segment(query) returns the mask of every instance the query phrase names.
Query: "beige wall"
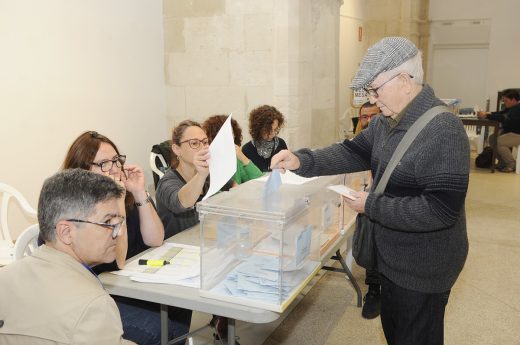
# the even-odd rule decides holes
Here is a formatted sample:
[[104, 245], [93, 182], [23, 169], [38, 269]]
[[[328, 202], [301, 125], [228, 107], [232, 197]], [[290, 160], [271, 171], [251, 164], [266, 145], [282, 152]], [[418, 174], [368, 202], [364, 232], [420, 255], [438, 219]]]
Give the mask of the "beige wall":
[[47, 0], [0, 0], [0, 45], [2, 49], [0, 56], [0, 157], [1, 161], [0, 180], [13, 186], [23, 193], [34, 208], [37, 204], [37, 198], [44, 179], [59, 169], [67, 149], [75, 137], [85, 130], [95, 129], [111, 138], [128, 157], [129, 162], [140, 164], [147, 173], [147, 183], [153, 185], [147, 162], [149, 151], [152, 145], [168, 135], [164, 97], [162, 6], [161, 0]]
[[334, 131], [337, 114], [338, 22], [339, 0], [241, 0], [216, 0], [212, 1], [194, 0], [164, 0], [166, 95], [169, 127], [187, 118], [202, 121], [211, 115], [232, 113], [244, 130], [244, 142], [249, 140], [247, 118], [253, 108], [263, 104], [275, 105], [285, 115], [287, 124], [280, 134], [291, 148], [331, 143], [330, 131]]
[[[382, 38], [388, 36], [401, 36], [409, 38], [425, 53], [423, 57], [426, 63], [429, 36], [428, 31], [429, 26], [427, 20], [428, 0], [346, 0], [341, 8], [340, 53], [339, 118], [337, 131], [342, 138], [352, 133], [351, 117], [358, 116], [358, 109], [351, 106], [353, 94], [348, 87], [357, 70], [362, 59], [366, 52], [367, 48]], [[362, 37], [361, 42], [358, 36], [359, 28], [362, 28]]]
[[[491, 101], [491, 110], [495, 110], [497, 91], [507, 88], [520, 88], [520, 70], [518, 60], [520, 53], [520, 48], [517, 43], [518, 39], [518, 17], [517, 13], [520, 5], [517, 0], [497, 0], [493, 1], [481, 0], [460, 0], [455, 2], [447, 0], [435, 0], [430, 3], [429, 15], [431, 20], [436, 23], [451, 22], [460, 22], [466, 20], [481, 20], [489, 29], [489, 53], [487, 66], [482, 66], [482, 70], [487, 73], [486, 92]], [[480, 35], [478, 30], [472, 29], [469, 35]]]

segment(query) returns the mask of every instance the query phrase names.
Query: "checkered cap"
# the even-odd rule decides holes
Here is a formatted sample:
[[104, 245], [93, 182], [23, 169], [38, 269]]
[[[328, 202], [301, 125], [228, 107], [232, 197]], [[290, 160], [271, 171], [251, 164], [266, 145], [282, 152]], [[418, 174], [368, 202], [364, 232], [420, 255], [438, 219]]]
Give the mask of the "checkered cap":
[[369, 85], [381, 73], [396, 68], [417, 54], [419, 49], [408, 39], [401, 37], [385, 37], [369, 48], [357, 72], [350, 85], [350, 89], [360, 89]]

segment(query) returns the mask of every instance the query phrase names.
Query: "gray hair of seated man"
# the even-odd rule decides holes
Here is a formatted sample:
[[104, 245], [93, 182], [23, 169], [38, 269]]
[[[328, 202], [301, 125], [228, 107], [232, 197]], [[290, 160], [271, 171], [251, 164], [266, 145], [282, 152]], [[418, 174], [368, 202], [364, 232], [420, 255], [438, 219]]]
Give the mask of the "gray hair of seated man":
[[96, 205], [103, 202], [124, 197], [125, 191], [123, 187], [117, 184], [114, 180], [109, 177], [82, 169], [70, 169], [61, 171], [46, 179], [44, 183], [39, 197], [38, 206], [38, 220], [40, 229], [40, 233], [44, 241], [52, 242], [56, 242], [56, 233], [55, 229], [57, 224], [60, 220], [73, 218], [78, 219], [83, 219], [88, 217], [94, 213]]

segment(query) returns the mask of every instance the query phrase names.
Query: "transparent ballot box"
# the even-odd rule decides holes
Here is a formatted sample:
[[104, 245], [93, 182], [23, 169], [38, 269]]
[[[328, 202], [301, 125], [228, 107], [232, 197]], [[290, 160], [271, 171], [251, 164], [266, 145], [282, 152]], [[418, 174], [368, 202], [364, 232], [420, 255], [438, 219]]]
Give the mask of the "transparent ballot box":
[[321, 266], [321, 250], [339, 234], [340, 198], [338, 194], [328, 189], [327, 186], [342, 183], [344, 176], [328, 176], [310, 179], [298, 184], [282, 184], [276, 192], [270, 193], [265, 187], [267, 182], [255, 180], [243, 184], [227, 192], [223, 192], [197, 204], [200, 219], [201, 243], [201, 288], [199, 293], [203, 296], [279, 312], [283, 311], [312, 278]]

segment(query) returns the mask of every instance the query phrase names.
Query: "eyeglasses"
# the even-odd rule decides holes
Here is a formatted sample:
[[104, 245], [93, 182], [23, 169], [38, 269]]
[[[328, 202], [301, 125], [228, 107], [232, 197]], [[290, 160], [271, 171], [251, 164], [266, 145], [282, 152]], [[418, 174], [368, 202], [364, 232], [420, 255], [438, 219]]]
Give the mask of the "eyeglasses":
[[[383, 86], [403, 73], [398, 73], [400, 74], [395, 75], [383, 83], [379, 86], [375, 88], [368, 87], [364, 87], [363, 89], [369, 96], [373, 98], [377, 98], [379, 97], [378, 90], [380, 90]], [[408, 74], [409, 78], [413, 78], [413, 76]]]
[[100, 168], [102, 172], [107, 172], [111, 170], [114, 164], [119, 168], [122, 168], [126, 160], [126, 155], [120, 155], [110, 160], [104, 160], [100, 162], [96, 163], [97, 162], [91, 162], [92, 165], [96, 165]]
[[112, 222], [114, 220], [119, 220], [118, 222], [114, 223], [106, 223], [94, 222], [86, 220], [74, 219], [66, 219], [66, 221], [82, 223], [86, 223], [96, 225], [103, 227], [107, 229], [111, 229], [112, 233], [112, 239], [115, 239], [119, 234], [121, 230], [121, 227], [125, 224], [126, 220], [125, 217], [121, 216], [115, 216], [117, 217], [113, 217], [110, 221]]
[[209, 140], [206, 138], [201, 140], [199, 139], [188, 139], [180, 142], [179, 144], [188, 143], [191, 148], [194, 149], [198, 149], [201, 145], [202, 144], [204, 146], [208, 146], [209, 144]]
[[378, 115], [378, 113], [373, 113], [375, 114], [366, 114], [360, 115], [360, 119], [366, 120]]
[[277, 135], [279, 134], [281, 129], [280, 127], [276, 127], [275, 129], [271, 129], [270, 133], [273, 134]]

